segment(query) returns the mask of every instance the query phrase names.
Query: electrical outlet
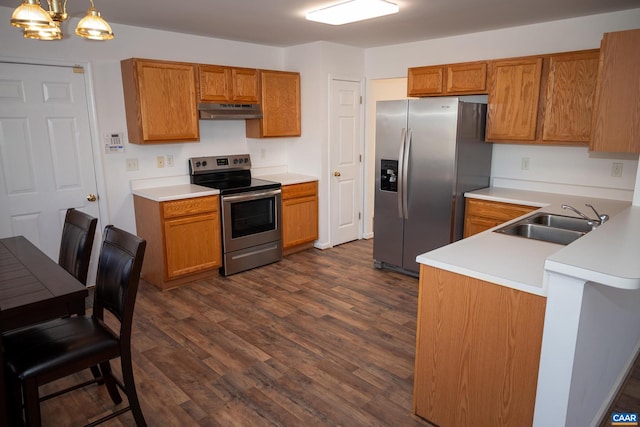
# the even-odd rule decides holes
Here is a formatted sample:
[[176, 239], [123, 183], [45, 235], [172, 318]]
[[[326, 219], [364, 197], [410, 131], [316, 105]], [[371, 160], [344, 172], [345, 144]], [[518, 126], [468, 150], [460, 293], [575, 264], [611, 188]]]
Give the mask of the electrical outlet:
[[612, 163], [611, 176], [614, 177], [622, 177], [623, 169], [623, 163], [619, 162], [614, 162]]
[[173, 155], [166, 155], [166, 166], [169, 167], [174, 167], [174, 160]]
[[129, 158], [131, 159], [126, 159], [126, 171], [130, 172], [133, 171], [139, 171], [138, 160], [137, 158]]
[[521, 170], [529, 170], [530, 164], [530, 158], [528, 157], [522, 157], [521, 162]]
[[165, 167], [165, 163], [164, 156], [157, 156], [157, 168], [163, 168]]

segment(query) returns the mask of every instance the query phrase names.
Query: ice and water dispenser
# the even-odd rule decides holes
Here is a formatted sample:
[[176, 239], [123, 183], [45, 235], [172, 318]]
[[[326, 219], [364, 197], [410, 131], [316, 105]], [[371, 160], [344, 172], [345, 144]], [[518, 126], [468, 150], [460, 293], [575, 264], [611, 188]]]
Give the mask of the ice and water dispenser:
[[398, 168], [398, 160], [381, 159], [381, 170], [380, 189], [384, 191], [397, 192]]

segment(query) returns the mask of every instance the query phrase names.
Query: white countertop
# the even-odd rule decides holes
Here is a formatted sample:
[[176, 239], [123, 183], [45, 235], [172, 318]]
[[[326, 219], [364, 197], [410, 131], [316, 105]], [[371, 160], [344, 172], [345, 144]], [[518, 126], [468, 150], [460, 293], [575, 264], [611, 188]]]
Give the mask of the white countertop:
[[576, 215], [560, 208], [561, 204], [569, 204], [591, 216], [591, 209], [584, 207], [585, 203], [593, 204], [599, 212], [611, 215], [609, 221], [567, 246], [495, 233], [489, 230], [418, 256], [417, 262], [543, 296], [547, 294], [544, 272], [545, 268], [573, 275], [580, 274], [589, 276], [584, 278], [608, 285], [631, 288], [635, 285], [640, 289], [640, 239], [640, 212], [640, 208], [630, 207], [631, 202], [493, 187], [468, 193], [466, 197], [540, 207], [540, 211], [572, 216]]
[[600, 227], [599, 233], [591, 232], [572, 243], [569, 248], [555, 253], [546, 260], [545, 266], [547, 270], [623, 289], [640, 289], [640, 206], [631, 206]]
[[219, 190], [192, 184], [180, 184], [176, 185], [133, 189], [132, 194], [158, 202], [177, 200], [182, 199], [215, 195], [219, 195]]
[[257, 175], [254, 177], [271, 181], [279, 182], [283, 185], [290, 185], [315, 181], [319, 180], [316, 177], [302, 174], [292, 173], [276, 173], [278, 174]]

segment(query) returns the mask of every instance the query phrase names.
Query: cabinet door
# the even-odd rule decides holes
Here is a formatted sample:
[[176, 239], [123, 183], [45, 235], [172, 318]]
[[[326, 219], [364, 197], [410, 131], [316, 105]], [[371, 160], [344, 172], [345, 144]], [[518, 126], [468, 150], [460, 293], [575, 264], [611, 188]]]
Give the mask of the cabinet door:
[[418, 96], [441, 95], [443, 91], [444, 66], [431, 66], [429, 67], [420, 67], [410, 68], [408, 71], [407, 92], [408, 96]]
[[554, 55], [549, 58], [549, 71], [547, 83], [542, 139], [548, 141], [583, 142], [588, 144], [591, 134], [591, 124], [598, 66], [599, 54], [598, 50], [583, 52], [575, 52], [566, 54]]
[[486, 141], [530, 141], [535, 140], [542, 64], [542, 57], [494, 61], [490, 63], [489, 71], [490, 79], [486, 136]]
[[466, 199], [465, 212], [464, 236], [465, 238], [489, 229], [508, 221], [538, 209], [537, 207], [484, 200], [470, 198]]
[[305, 183], [282, 186], [283, 222], [283, 249], [290, 248], [305, 243], [313, 242], [318, 239], [318, 199], [317, 195], [318, 183], [317, 181]]
[[596, 92], [595, 111], [593, 117], [593, 137], [590, 147], [592, 151], [640, 153], [640, 29], [611, 33], [605, 33], [601, 44], [599, 78]]
[[482, 94], [487, 92], [486, 87], [487, 66], [486, 62], [481, 62], [477, 63], [465, 63], [448, 65], [446, 68], [446, 94]]
[[225, 66], [211, 65], [198, 65], [199, 85], [199, 98], [201, 102], [209, 102], [258, 103], [259, 93], [258, 69], [234, 68]]
[[486, 218], [469, 215], [465, 217], [464, 228], [464, 238], [471, 236], [490, 229], [502, 223], [502, 221]]
[[236, 102], [251, 103], [251, 104], [258, 103], [259, 97], [259, 78], [257, 69], [237, 68], [231, 68], [231, 79], [232, 91], [231, 100]]
[[318, 202], [317, 197], [312, 196], [283, 200], [283, 249], [285, 249], [301, 244], [317, 240], [318, 236]]
[[288, 72], [261, 70], [260, 72], [262, 119], [246, 120], [246, 135], [251, 138], [300, 136], [301, 132], [300, 87], [300, 73]]
[[546, 303], [546, 298], [466, 276], [422, 265], [420, 275], [414, 382], [414, 412], [434, 424], [442, 426], [532, 426], [533, 420]]
[[166, 274], [168, 280], [188, 274], [221, 266], [221, 242], [219, 213], [217, 211], [209, 213], [183, 217], [164, 221], [166, 262]]
[[132, 59], [122, 62], [123, 85], [125, 94], [125, 102], [129, 140], [134, 143], [199, 141], [199, 127], [196, 101], [195, 78], [195, 66], [192, 64]]
[[225, 102], [229, 100], [231, 96], [231, 88], [230, 84], [231, 80], [231, 71], [228, 67], [212, 65], [198, 65], [199, 85], [199, 100], [205, 102]]

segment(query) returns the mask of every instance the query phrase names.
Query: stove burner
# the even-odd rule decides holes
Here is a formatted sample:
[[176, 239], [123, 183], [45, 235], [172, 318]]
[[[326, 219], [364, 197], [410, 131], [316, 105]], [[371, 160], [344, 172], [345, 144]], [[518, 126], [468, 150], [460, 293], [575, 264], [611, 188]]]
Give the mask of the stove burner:
[[251, 177], [251, 163], [249, 154], [209, 157], [199, 157], [189, 159], [189, 166], [191, 179], [191, 183], [211, 188], [215, 188], [220, 190], [221, 194], [231, 194], [263, 189], [273, 189], [281, 187], [280, 183], [254, 178]]

